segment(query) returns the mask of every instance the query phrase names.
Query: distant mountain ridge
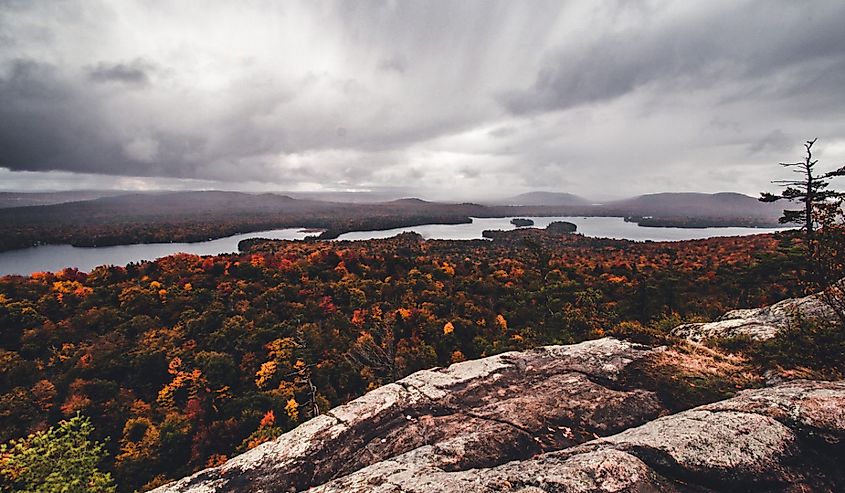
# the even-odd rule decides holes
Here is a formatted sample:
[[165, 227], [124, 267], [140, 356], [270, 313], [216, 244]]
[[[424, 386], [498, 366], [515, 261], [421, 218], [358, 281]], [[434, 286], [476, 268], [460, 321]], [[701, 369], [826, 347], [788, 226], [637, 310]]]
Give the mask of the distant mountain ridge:
[[523, 195], [524, 202], [537, 201], [555, 205], [484, 205], [472, 203], [436, 202], [413, 198], [373, 203], [348, 203], [301, 199], [274, 193], [250, 193], [226, 191], [179, 191], [135, 193], [55, 204], [0, 208], [0, 252], [47, 243], [93, 246], [181, 241], [200, 241], [249, 232], [291, 227], [305, 227], [323, 230], [319, 239], [332, 239], [346, 232], [389, 229], [428, 224], [455, 224], [472, 222], [472, 218], [560, 216], [622, 217], [641, 226], [695, 228], [720, 227], [775, 227], [783, 207], [779, 204], [765, 204], [743, 194], [664, 193], [647, 195], [601, 204], [593, 204], [573, 194], [540, 192]]
[[582, 206], [592, 204], [589, 200], [574, 194], [561, 192], [555, 192], [535, 191], [522, 194], [499, 201], [504, 205], [521, 206]]
[[604, 209], [610, 212], [619, 212], [625, 215], [679, 217], [683, 216], [712, 217], [754, 217], [772, 219], [779, 217], [783, 208], [783, 204], [775, 204], [763, 203], [753, 197], [739, 193], [731, 192], [708, 193], [686, 192], [667, 192], [644, 195], [610, 202], [603, 205]]
[[[24, 192], [0, 192], [0, 208], [49, 206], [69, 202], [84, 202], [96, 206], [144, 207], [143, 211], [177, 207], [191, 209], [257, 209], [261, 210], [281, 208], [285, 210], [302, 205], [323, 209], [330, 205], [339, 206], [346, 204], [393, 204], [399, 206], [420, 206], [424, 207], [458, 205], [460, 198], [454, 201], [432, 201], [410, 196], [402, 198], [387, 198], [365, 193], [361, 198], [355, 193], [320, 194], [276, 193], [253, 193], [230, 191], [207, 190], [203, 191], [165, 191], [145, 192], [111, 191], [49, 192], [28, 193]], [[642, 195], [600, 203], [571, 193], [561, 192], [534, 191], [495, 201], [485, 201], [485, 205], [465, 202], [459, 205], [496, 209], [503, 207], [517, 208], [522, 207], [574, 208], [570, 212], [576, 215], [655, 216], [729, 216], [778, 217], [783, 205], [760, 203], [755, 197], [733, 192], [704, 193], [694, 192], [665, 192]]]
[[108, 191], [82, 190], [80, 191], [42, 192], [0, 192], [0, 208], [22, 207], [59, 204], [68, 202], [92, 200], [101, 197], [121, 195], [131, 193], [124, 191]]

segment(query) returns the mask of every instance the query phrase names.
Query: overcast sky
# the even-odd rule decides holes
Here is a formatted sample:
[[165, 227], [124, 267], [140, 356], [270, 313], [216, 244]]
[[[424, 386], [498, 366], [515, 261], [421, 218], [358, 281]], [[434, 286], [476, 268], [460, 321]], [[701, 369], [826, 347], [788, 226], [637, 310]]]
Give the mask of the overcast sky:
[[784, 176], [776, 162], [801, 159], [803, 140], [815, 137], [822, 168], [845, 165], [845, 1], [828, 1], [539, 1], [257, 2], [0, 0], [0, 190], [26, 190], [99, 188], [216, 188], [250, 190], [397, 190], [436, 199], [469, 199], [535, 190], [564, 191], [599, 198], [660, 191], [737, 191], [752, 194], [771, 187], [768, 180]]

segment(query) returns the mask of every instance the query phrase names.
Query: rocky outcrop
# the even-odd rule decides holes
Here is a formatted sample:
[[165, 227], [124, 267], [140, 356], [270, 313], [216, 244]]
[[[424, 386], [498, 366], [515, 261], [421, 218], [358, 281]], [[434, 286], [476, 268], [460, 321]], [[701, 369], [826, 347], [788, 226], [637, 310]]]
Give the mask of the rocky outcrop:
[[771, 388], [747, 391], [732, 399], [661, 418], [606, 438], [599, 438], [578, 446], [488, 468], [453, 470], [450, 466], [466, 449], [459, 438], [421, 448], [368, 467], [316, 488], [312, 492], [429, 492], [450, 491], [473, 492], [513, 491], [525, 492], [717, 491], [840, 491], [845, 485], [845, 471], [840, 467], [845, 454], [845, 383], [797, 381]]
[[244, 491], [384, 492], [603, 491], [708, 491], [719, 490], [832, 491], [845, 486], [840, 464], [845, 458], [845, 383], [796, 381], [769, 388], [745, 391], [730, 399], [673, 414], [657, 392], [636, 386], [637, 376], [651, 359], [660, 359], [667, 351], [607, 338], [569, 346], [552, 346], [524, 352], [513, 352], [421, 372], [376, 390], [320, 416], [277, 438], [225, 463], [156, 490], [162, 493]]
[[752, 309], [741, 309], [729, 311], [715, 322], [682, 324], [672, 331], [672, 335], [698, 342], [713, 338], [729, 338], [739, 336], [746, 336], [758, 341], [770, 339], [794, 322], [797, 315], [809, 319], [831, 319], [835, 316], [829, 305], [818, 295], [812, 295], [801, 298], [792, 298], [784, 300], [770, 306]]
[[232, 459], [219, 468], [209, 469], [159, 490], [171, 492], [194, 491], [272, 491], [304, 490], [404, 454], [437, 446], [462, 447], [463, 453], [449, 455], [448, 471], [500, 465], [509, 460], [524, 459], [543, 452], [563, 449], [602, 436], [608, 436], [657, 417], [664, 409], [654, 392], [615, 385], [632, 363], [661, 350], [607, 338], [569, 346], [553, 346], [525, 352], [514, 352], [415, 373], [397, 382], [379, 388], [307, 422], [287, 434]]

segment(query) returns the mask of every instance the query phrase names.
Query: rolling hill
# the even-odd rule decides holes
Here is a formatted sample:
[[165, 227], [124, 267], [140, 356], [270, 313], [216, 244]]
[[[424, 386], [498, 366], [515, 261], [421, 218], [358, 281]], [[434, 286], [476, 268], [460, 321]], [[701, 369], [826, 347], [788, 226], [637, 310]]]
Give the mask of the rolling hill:
[[498, 202], [504, 205], [523, 206], [582, 206], [591, 204], [590, 201], [584, 198], [570, 193], [554, 192], [535, 191], [521, 194]]
[[660, 193], [643, 195], [631, 198], [606, 203], [601, 207], [607, 212], [628, 216], [690, 217], [751, 217], [777, 220], [783, 208], [783, 204], [773, 204], [760, 202], [755, 198], [743, 194], [730, 192], [712, 193], [703, 193], [685, 192], [683, 193]]

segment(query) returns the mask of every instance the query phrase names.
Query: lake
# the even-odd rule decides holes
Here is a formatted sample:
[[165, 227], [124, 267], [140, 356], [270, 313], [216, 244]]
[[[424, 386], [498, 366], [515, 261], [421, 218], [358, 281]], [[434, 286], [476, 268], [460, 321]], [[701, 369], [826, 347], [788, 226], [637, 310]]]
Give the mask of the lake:
[[125, 265], [129, 263], [155, 259], [181, 252], [199, 255], [213, 255], [237, 252], [238, 243], [245, 239], [258, 237], [287, 240], [303, 239], [316, 233], [303, 231], [302, 227], [243, 234], [196, 243], [159, 243], [96, 247], [76, 247], [68, 245], [45, 245], [0, 253], [0, 275], [15, 274], [27, 275], [38, 271], [55, 272], [67, 267], [74, 267], [86, 272], [100, 265]]
[[[98, 247], [75, 247], [68, 245], [46, 245], [0, 253], [0, 275], [15, 274], [27, 275], [39, 271], [58, 271], [66, 267], [74, 267], [87, 272], [99, 265], [124, 265], [129, 263], [150, 260], [181, 252], [199, 255], [213, 255], [237, 252], [237, 245], [242, 240], [252, 238], [263, 238], [287, 240], [300, 240], [315, 233], [306, 231], [302, 228], [283, 229], [250, 233], [196, 243], [161, 243]], [[698, 229], [641, 227], [617, 217], [527, 217], [535, 221], [535, 227], [544, 228], [552, 221], [567, 221], [578, 225], [578, 232], [587, 236], [644, 241], [678, 241], [723, 236], [736, 236], [774, 232], [784, 228], [714, 228]], [[484, 230], [511, 230], [516, 228], [508, 218], [473, 218], [473, 223], [444, 225], [436, 224], [372, 231], [358, 231], [344, 234], [332, 241], [388, 238], [404, 232], [416, 232], [428, 239], [442, 239], [457, 240], [480, 239]]]
[[[566, 221], [576, 224], [578, 228], [577, 232], [588, 236], [641, 241], [678, 241], [723, 236], [738, 236], [774, 232], [784, 228], [746, 228], [742, 227], [693, 229], [687, 228], [660, 228], [642, 227], [618, 217], [547, 217], [519, 216], [534, 220], [536, 228], [544, 228], [553, 221]], [[433, 224], [429, 225], [415, 226], [376, 231], [359, 231], [342, 234], [335, 240], [360, 240], [382, 238], [388, 238], [404, 232], [416, 232], [428, 239], [440, 239], [461, 240], [482, 238], [483, 230], [511, 230], [517, 228], [510, 223], [511, 217], [505, 218], [474, 218], [472, 223], [452, 225]]]

